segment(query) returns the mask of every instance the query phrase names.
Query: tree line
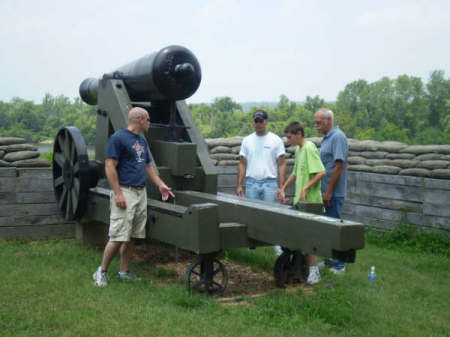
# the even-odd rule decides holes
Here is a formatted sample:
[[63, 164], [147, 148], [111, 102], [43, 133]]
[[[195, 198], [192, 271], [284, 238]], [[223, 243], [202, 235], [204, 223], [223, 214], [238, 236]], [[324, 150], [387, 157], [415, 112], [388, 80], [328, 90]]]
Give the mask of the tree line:
[[[251, 121], [252, 112], [261, 108], [267, 111], [269, 116], [269, 130], [279, 135], [283, 135], [284, 127], [290, 122], [296, 120], [303, 124], [307, 137], [319, 136], [312, 124], [314, 112], [323, 106], [335, 111], [335, 122], [350, 138], [400, 141], [409, 144], [450, 144], [450, 78], [446, 78], [443, 70], [432, 71], [427, 83], [423, 83], [422, 78], [405, 75], [401, 75], [394, 79], [384, 77], [377, 81], [370, 83], [365, 80], [358, 80], [350, 83], [339, 93], [336, 102], [327, 102], [318, 96], [313, 97], [307, 96], [302, 104], [290, 101], [285, 95], [281, 95], [278, 103], [274, 106], [255, 106], [248, 112], [243, 111], [242, 106], [229, 97], [218, 97], [210, 104], [188, 104], [201, 133], [207, 138], [226, 137], [239, 135], [244, 136], [254, 131]], [[72, 101], [64, 96], [53, 96], [47, 93], [40, 104], [14, 97], [10, 102], [0, 102], [0, 136], [21, 136], [32, 142], [53, 139], [61, 127], [73, 125], [79, 128], [88, 144], [93, 144], [95, 140], [96, 116], [96, 107], [87, 105], [77, 98]]]

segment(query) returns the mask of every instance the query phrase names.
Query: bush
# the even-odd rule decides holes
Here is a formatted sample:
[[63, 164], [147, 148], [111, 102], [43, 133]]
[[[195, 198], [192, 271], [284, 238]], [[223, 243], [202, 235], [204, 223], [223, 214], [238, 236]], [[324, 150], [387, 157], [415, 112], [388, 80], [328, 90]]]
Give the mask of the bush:
[[424, 253], [428, 253], [450, 257], [450, 239], [448, 235], [442, 232], [436, 231], [427, 231], [414, 225], [407, 224], [403, 224], [390, 232], [386, 232], [382, 233], [371, 230], [368, 231], [366, 237], [368, 242], [376, 245], [382, 247], [393, 249], [405, 248], [410, 251]]

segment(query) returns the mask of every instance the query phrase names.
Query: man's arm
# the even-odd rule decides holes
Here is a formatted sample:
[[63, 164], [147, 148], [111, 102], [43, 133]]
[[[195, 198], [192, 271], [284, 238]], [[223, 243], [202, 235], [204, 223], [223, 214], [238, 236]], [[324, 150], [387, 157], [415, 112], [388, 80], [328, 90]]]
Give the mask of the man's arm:
[[105, 161], [105, 170], [106, 176], [110, 186], [114, 192], [116, 205], [120, 208], [126, 208], [126, 202], [121, 189], [120, 188], [118, 176], [117, 172], [116, 167], [119, 161], [113, 158], [107, 158]]
[[175, 196], [171, 190], [163, 181], [159, 176], [155, 168], [149, 163], [146, 166], [146, 170], [148, 178], [157, 186], [162, 196], [162, 200], [167, 200], [169, 196], [175, 197]]
[[330, 207], [330, 201], [334, 190], [340, 178], [342, 173], [344, 170], [344, 161], [340, 160], [336, 160], [334, 169], [333, 170], [328, 187], [326, 192], [323, 196], [323, 202], [326, 207]]
[[283, 186], [284, 182], [285, 184], [286, 176], [286, 162], [285, 157], [284, 155], [280, 155], [277, 160], [279, 172], [279, 186]]
[[240, 161], [238, 165], [238, 176], [236, 194], [239, 196], [244, 196], [243, 183], [244, 177], [245, 177], [247, 162], [245, 157], [241, 156], [240, 159]]

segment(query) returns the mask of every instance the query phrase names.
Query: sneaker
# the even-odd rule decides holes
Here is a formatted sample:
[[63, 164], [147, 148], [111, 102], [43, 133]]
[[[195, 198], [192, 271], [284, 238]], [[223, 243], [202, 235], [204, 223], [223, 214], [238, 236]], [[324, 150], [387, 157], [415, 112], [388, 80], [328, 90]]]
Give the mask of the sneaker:
[[307, 284], [313, 285], [319, 283], [320, 279], [320, 274], [318, 270], [314, 270], [316, 271], [310, 271], [310, 272], [307, 279]]
[[339, 261], [333, 265], [330, 269], [330, 271], [337, 275], [341, 275], [345, 273], [345, 264], [342, 262]]
[[280, 247], [282, 246], [276, 245], [274, 247], [274, 251], [276, 256], [280, 256], [283, 252], [282, 248]]
[[119, 279], [122, 280], [126, 280], [133, 281], [138, 280], [137, 276], [133, 273], [128, 271], [126, 272], [118, 272]]
[[93, 275], [94, 285], [102, 287], [107, 286], [107, 272], [101, 270], [101, 267], [98, 267], [98, 268], [94, 274]]

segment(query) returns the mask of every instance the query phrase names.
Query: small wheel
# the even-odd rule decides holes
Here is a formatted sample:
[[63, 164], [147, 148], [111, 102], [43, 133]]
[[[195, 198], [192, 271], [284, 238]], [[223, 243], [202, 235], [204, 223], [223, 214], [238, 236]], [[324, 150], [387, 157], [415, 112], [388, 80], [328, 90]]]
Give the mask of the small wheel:
[[87, 149], [84, 139], [77, 127], [69, 126], [60, 129], [55, 139], [53, 151], [53, 182], [55, 195], [58, 207], [65, 220], [72, 220], [80, 218], [84, 213], [87, 207], [88, 194], [89, 188], [97, 185], [98, 175], [95, 165], [89, 162], [88, 158]]
[[228, 283], [228, 274], [223, 264], [209, 254], [205, 254], [198, 257], [188, 268], [185, 276], [185, 280], [188, 291], [193, 291], [193, 290], [211, 295], [220, 295], [225, 291]]
[[306, 275], [307, 269], [305, 256], [299, 251], [292, 251], [283, 247], [283, 252], [277, 259], [274, 268], [274, 276], [277, 287], [284, 288], [286, 284], [293, 281], [302, 282], [306, 279]]

